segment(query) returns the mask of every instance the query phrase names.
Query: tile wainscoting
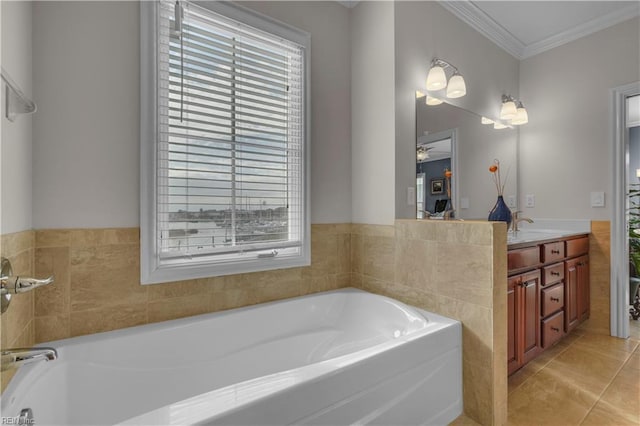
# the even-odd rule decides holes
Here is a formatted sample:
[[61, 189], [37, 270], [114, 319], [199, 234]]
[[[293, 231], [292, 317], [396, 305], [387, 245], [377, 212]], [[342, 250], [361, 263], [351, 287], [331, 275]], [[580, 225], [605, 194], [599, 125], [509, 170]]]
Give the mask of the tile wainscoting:
[[40, 276], [55, 274], [57, 284], [39, 289], [35, 295], [35, 341], [41, 342], [88, 334], [239, 307], [349, 286], [350, 282], [350, 224], [312, 225], [312, 264], [308, 267], [287, 269], [150, 285], [140, 285], [139, 246], [139, 228], [109, 229], [40, 230], [35, 232], [35, 275]]

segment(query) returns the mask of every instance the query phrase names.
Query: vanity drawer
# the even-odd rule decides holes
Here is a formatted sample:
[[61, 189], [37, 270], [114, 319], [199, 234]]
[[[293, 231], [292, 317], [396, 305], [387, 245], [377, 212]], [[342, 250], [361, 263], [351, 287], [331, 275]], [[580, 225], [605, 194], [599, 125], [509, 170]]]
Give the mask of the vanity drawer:
[[528, 267], [533, 267], [537, 266], [540, 262], [540, 251], [538, 246], [533, 247], [529, 247], [520, 249], [512, 250], [508, 251], [508, 271], [516, 270]]
[[567, 257], [573, 257], [585, 254], [587, 254], [589, 250], [589, 237], [582, 237], [584, 238], [579, 238], [566, 241], [566, 251]]
[[563, 262], [552, 265], [543, 268], [543, 286], [547, 286], [554, 283], [561, 281], [564, 277], [564, 263]]
[[563, 241], [561, 241], [543, 244], [542, 249], [543, 262], [548, 263], [563, 260], [565, 256], [565, 244]]
[[561, 311], [556, 314], [542, 321], [542, 347], [547, 348], [552, 345], [561, 338], [564, 334], [564, 313], [565, 312]]
[[564, 306], [564, 283], [560, 283], [551, 287], [545, 288], [542, 291], [542, 303], [541, 307], [542, 311], [542, 317], [546, 317], [551, 314], [563, 308]]

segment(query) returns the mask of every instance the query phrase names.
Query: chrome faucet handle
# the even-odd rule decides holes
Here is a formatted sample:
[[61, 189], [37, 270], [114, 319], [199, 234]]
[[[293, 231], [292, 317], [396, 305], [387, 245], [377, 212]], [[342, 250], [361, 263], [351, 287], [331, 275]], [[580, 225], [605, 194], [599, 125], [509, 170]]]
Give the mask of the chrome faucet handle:
[[0, 261], [0, 296], [1, 306], [0, 313], [4, 313], [8, 308], [12, 294], [18, 294], [27, 292], [39, 287], [45, 286], [54, 282], [54, 277], [52, 276], [45, 279], [27, 278], [25, 277], [13, 276], [12, 266], [9, 260], [3, 257]]
[[12, 294], [16, 294], [23, 293], [30, 291], [36, 288], [50, 284], [54, 282], [54, 278], [55, 277], [51, 276], [45, 279], [28, 278], [24, 278], [17, 276], [13, 277], [3, 277], [2, 282], [2, 288], [8, 292]]

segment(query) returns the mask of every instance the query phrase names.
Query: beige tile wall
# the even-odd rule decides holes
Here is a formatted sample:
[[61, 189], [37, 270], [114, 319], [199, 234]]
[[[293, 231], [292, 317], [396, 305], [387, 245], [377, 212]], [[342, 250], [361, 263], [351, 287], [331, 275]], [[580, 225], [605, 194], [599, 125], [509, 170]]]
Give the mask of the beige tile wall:
[[583, 325], [583, 329], [603, 334], [610, 334], [610, 221], [591, 221], [591, 228], [589, 254], [590, 259], [590, 319]]
[[139, 228], [42, 230], [35, 231], [35, 258], [34, 273], [38, 276], [55, 275], [55, 284], [35, 290], [35, 343], [43, 342], [222, 310], [348, 286], [350, 285], [350, 224], [328, 224], [324, 225], [312, 225], [312, 263], [310, 267], [288, 269], [162, 284], [141, 286], [139, 279]]
[[[9, 309], [0, 316], [0, 345], [1, 349], [20, 347], [31, 347], [35, 342], [34, 296], [32, 292], [18, 295], [13, 295]], [[34, 242], [34, 231], [24, 231], [15, 233], [0, 236], [0, 256], [8, 258], [12, 264], [14, 275], [33, 276]], [[0, 391], [4, 391], [15, 371], [6, 371], [1, 373], [0, 382]]]
[[500, 223], [478, 222], [397, 220], [395, 226], [352, 225], [351, 247], [352, 269], [352, 284], [365, 290], [389, 296], [436, 313], [460, 320], [463, 325], [463, 385], [465, 414], [482, 424], [506, 425], [507, 402], [506, 315], [506, 226]]

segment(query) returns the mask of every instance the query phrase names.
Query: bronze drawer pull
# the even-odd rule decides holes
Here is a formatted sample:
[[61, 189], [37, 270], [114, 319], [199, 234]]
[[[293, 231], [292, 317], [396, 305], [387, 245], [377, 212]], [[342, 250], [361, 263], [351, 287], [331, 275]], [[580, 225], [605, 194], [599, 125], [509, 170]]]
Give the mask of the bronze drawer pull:
[[560, 274], [560, 273], [555, 271], [551, 271], [550, 274], [554, 276], [559, 276]]
[[559, 328], [555, 327], [550, 327], [551, 329], [552, 330], [556, 332], [559, 332], [560, 331]]
[[555, 302], [559, 302], [560, 300], [559, 298], [551, 297], [550, 300]]
[[552, 248], [551, 253], [552, 254], [560, 254], [560, 251], [558, 250], [553, 250]]

